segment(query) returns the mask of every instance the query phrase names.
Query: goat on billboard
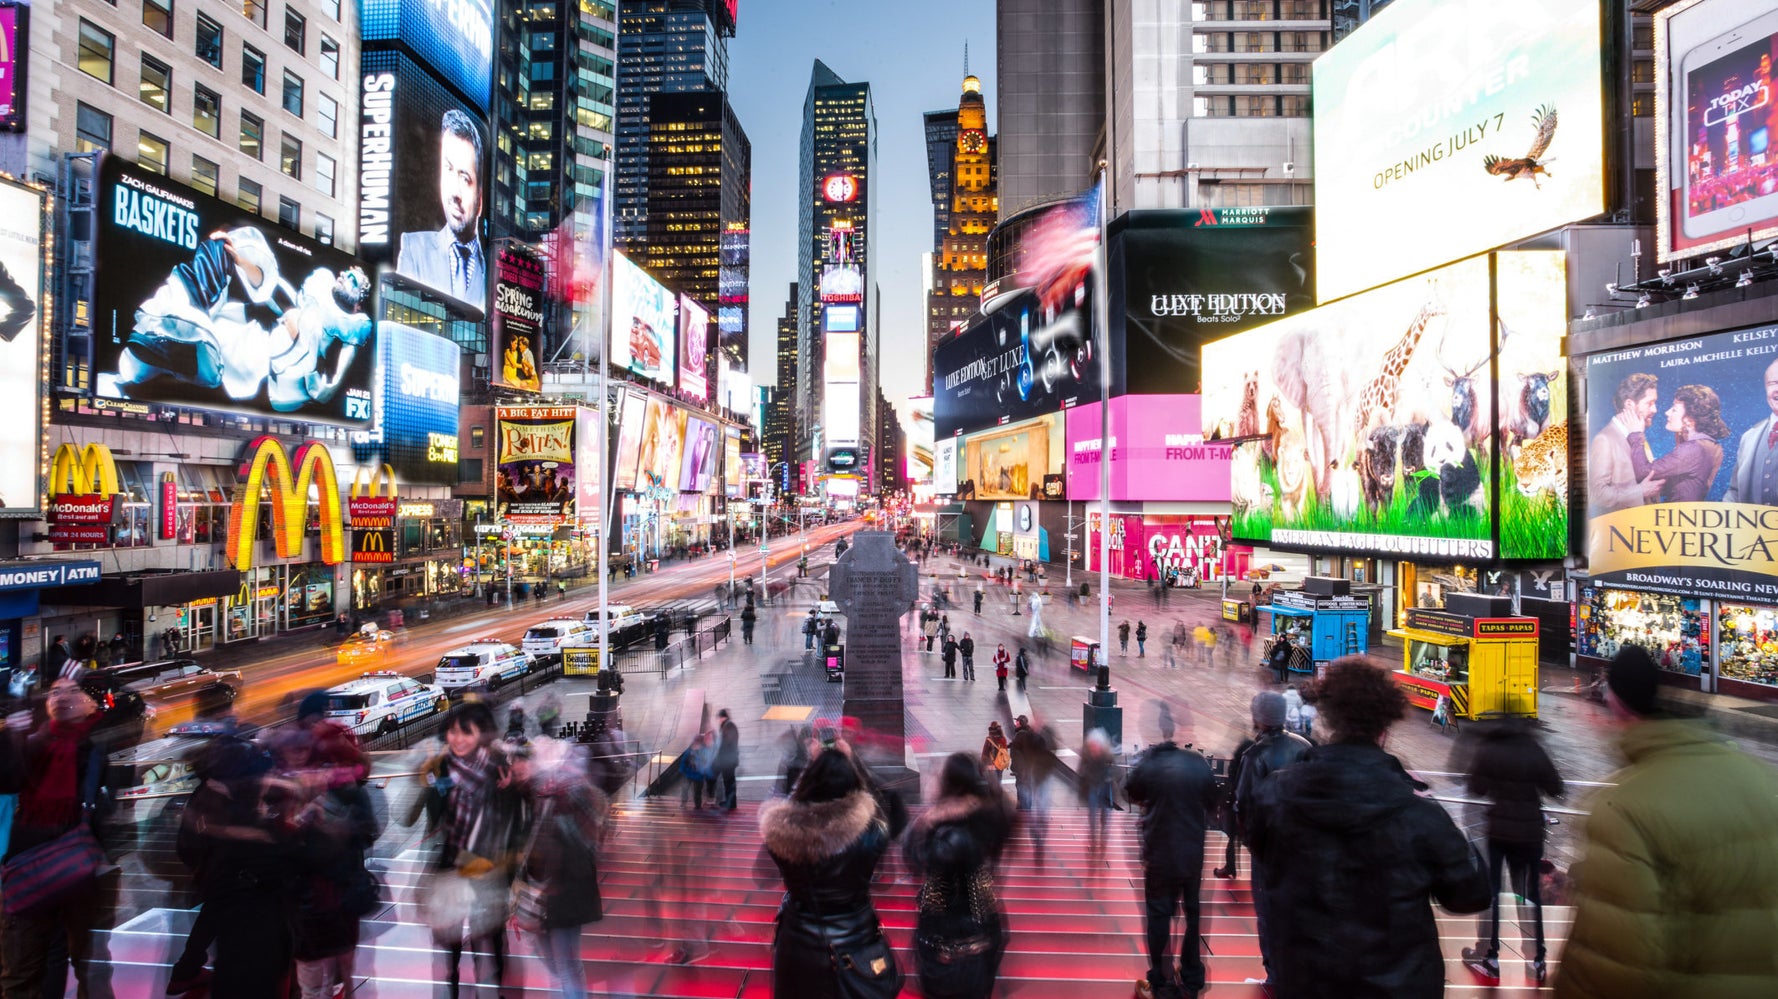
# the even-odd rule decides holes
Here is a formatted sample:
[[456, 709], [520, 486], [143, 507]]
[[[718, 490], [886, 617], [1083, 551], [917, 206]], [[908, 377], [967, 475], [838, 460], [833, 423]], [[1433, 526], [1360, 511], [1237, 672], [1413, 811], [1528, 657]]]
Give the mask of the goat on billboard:
[[[1335, 547], [1469, 559], [1495, 557], [1492, 487], [1497, 441], [1512, 461], [1500, 470], [1501, 557], [1552, 558], [1566, 554], [1566, 383], [1560, 351], [1566, 313], [1561, 253], [1499, 254], [1499, 294], [1492, 292], [1488, 257], [1476, 258], [1209, 344], [1203, 349], [1206, 369], [1240, 374], [1208, 385], [1203, 400], [1204, 429], [1214, 438], [1249, 438], [1235, 448], [1230, 484], [1234, 537], [1284, 547]], [[1498, 298], [1499, 338], [1489, 332], [1491, 298]]]
[[1658, 260], [1692, 256], [1778, 235], [1778, 90], [1774, 89], [1773, 66], [1778, 60], [1778, 0], [1695, 0], [1670, 7], [1656, 14], [1656, 99]]
[[675, 321], [676, 307], [675, 296], [622, 253], [615, 253], [612, 276], [613, 318], [611, 356], [615, 365], [669, 386], [674, 385], [677, 330]]

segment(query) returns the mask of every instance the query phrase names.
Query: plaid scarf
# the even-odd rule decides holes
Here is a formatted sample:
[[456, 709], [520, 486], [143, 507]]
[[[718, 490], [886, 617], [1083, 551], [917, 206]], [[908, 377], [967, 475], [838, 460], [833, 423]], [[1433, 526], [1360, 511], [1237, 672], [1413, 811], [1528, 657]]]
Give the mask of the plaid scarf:
[[466, 758], [447, 753], [446, 764], [452, 785], [447, 797], [447, 818], [444, 828], [445, 858], [452, 863], [465, 851], [475, 853], [472, 837], [476, 836], [478, 821], [490, 822], [491, 791], [498, 777], [496, 762], [487, 747], [480, 747]]

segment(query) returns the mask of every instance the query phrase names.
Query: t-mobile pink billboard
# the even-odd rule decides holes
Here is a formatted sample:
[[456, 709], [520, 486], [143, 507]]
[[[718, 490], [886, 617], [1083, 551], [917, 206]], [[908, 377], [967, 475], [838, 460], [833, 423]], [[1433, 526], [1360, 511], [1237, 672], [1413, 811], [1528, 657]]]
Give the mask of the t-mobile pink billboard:
[[[1114, 398], [1111, 404], [1111, 499], [1115, 501], [1176, 501], [1229, 502], [1232, 447], [1202, 440], [1199, 395], [1128, 395]], [[1073, 501], [1100, 499], [1101, 414], [1098, 402], [1067, 409], [1067, 497]]]

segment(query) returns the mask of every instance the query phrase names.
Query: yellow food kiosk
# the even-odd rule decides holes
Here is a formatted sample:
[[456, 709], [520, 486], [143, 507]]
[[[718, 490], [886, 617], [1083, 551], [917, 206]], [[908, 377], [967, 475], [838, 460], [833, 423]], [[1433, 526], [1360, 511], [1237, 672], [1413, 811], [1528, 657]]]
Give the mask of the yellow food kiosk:
[[1387, 633], [1403, 642], [1403, 667], [1391, 674], [1413, 704], [1432, 711], [1441, 695], [1449, 695], [1454, 716], [1471, 719], [1506, 716], [1535, 717], [1537, 710], [1538, 673], [1538, 619], [1527, 617], [1477, 617], [1444, 610], [1416, 608], [1407, 610], [1405, 626]]

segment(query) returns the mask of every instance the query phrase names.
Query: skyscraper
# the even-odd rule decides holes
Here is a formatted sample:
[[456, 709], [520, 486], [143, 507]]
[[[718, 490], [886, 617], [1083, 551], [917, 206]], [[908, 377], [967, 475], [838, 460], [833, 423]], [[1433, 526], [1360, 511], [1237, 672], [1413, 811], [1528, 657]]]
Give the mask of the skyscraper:
[[870, 84], [845, 82], [817, 59], [805, 99], [800, 145], [798, 262], [799, 326], [796, 420], [798, 459], [816, 461], [824, 472], [866, 473], [865, 461], [876, 436], [875, 397], [878, 321], [870, 223], [877, 136]]
[[[1091, 184], [1096, 166], [1096, 150], [1105, 115], [1104, 29], [1102, 9], [1109, 0], [996, 0], [1000, 213], [1002, 219], [1035, 204], [1079, 193]], [[1161, 4], [1166, 8], [1184, 7], [1179, 4]]]
[[[944, 188], [944, 229], [935, 242], [931, 293], [928, 300], [927, 357], [949, 332], [964, 325], [978, 313], [986, 274], [986, 237], [998, 220], [994, 141], [987, 133], [986, 108], [978, 78], [965, 76], [957, 110], [949, 114], [956, 127], [943, 172], [932, 169], [931, 180], [935, 204]], [[927, 113], [929, 166], [931, 162], [933, 117], [939, 113]]]
[[781, 462], [795, 463], [796, 458], [795, 402], [797, 393], [798, 324], [798, 285], [791, 282], [783, 312], [777, 323], [777, 335], [775, 355], [777, 383], [767, 404], [761, 449], [770, 465]]

